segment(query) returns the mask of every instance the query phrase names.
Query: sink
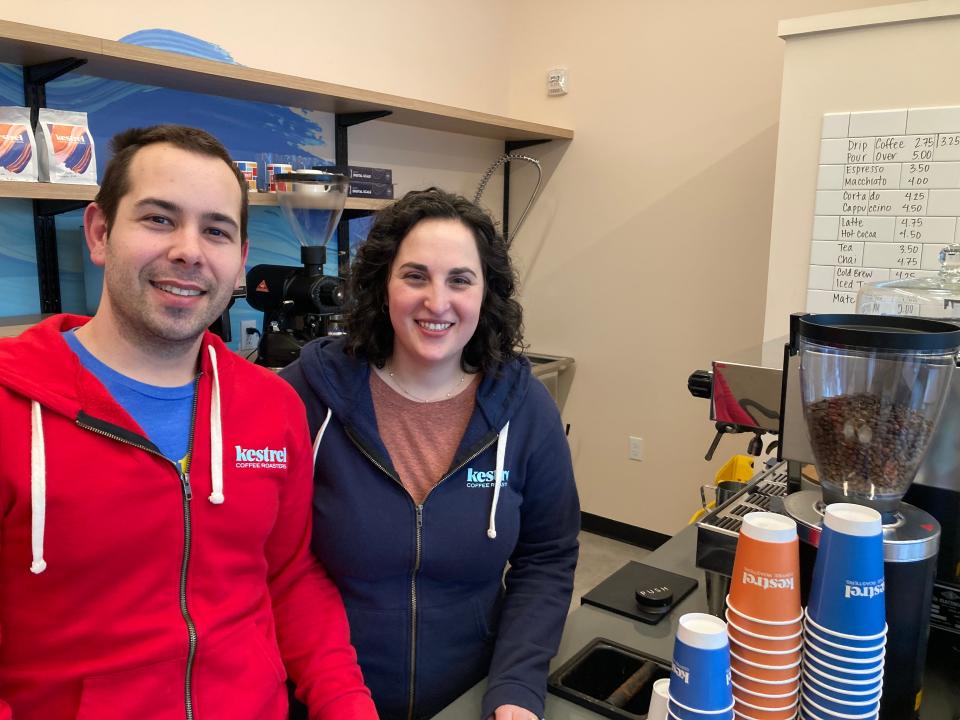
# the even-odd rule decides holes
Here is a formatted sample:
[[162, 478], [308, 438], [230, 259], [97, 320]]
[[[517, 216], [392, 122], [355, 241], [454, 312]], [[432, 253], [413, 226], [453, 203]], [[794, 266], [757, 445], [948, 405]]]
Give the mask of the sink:
[[[551, 674], [548, 680], [548, 691], [605, 717], [620, 719], [646, 719], [653, 684], [656, 680], [669, 677], [671, 668], [668, 662], [603, 638], [595, 638], [567, 662]], [[625, 693], [621, 686], [636, 673], [633, 684], [640, 679], [639, 686]]]

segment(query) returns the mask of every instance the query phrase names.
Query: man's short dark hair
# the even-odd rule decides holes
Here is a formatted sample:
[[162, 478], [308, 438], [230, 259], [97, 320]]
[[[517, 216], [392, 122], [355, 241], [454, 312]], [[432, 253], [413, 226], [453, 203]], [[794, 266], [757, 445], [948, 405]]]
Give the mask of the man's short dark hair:
[[359, 248], [351, 273], [348, 292], [349, 302], [347, 351], [382, 368], [393, 351], [394, 332], [386, 305], [389, 273], [402, 241], [419, 222], [429, 219], [452, 219], [460, 222], [470, 230], [476, 242], [482, 270], [485, 289], [477, 329], [462, 351], [461, 366], [466, 371], [495, 372], [500, 364], [518, 356], [523, 348], [522, 308], [516, 299], [517, 281], [504, 238], [496, 230], [493, 220], [485, 211], [464, 197], [435, 188], [410, 193], [378, 213], [366, 240]]
[[224, 146], [212, 135], [204, 130], [180, 125], [165, 124], [142, 128], [132, 128], [119, 133], [111, 139], [112, 157], [108, 163], [95, 201], [104, 213], [108, 233], [112, 228], [121, 199], [129, 192], [129, 167], [135, 154], [142, 148], [155, 143], [168, 143], [180, 149], [223, 160], [233, 173], [241, 190], [240, 234], [242, 243], [247, 242], [248, 194], [247, 184], [242, 174], [233, 163], [230, 155]]

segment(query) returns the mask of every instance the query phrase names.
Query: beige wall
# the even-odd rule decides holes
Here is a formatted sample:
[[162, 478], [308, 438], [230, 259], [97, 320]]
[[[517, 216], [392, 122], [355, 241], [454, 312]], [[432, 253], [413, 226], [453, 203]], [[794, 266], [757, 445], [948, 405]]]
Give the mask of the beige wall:
[[[785, 37], [786, 49], [769, 275], [780, 279], [768, 289], [764, 334], [768, 338], [786, 334], [788, 313], [805, 310], [822, 114], [829, 112], [960, 105], [960, 84], [955, 81], [953, 69], [960, 65], [960, 1], [918, 2], [888, 9], [891, 13], [864, 14], [851, 19], [862, 23], [875, 17], [909, 17], [909, 21]], [[918, 20], [911, 16], [917, 13], [953, 11], [954, 16]]]
[[490, 113], [507, 114], [504, 82], [509, 73], [509, 59], [496, 49], [505, 45], [510, 30], [504, 18], [508, 0], [403, 0], [278, 0], [273, 2], [256, 0], [173, 0], [133, 3], [122, 0], [51, 1], [45, 2], [5, 3], [0, 15], [5, 19], [113, 39], [141, 29], [164, 28], [187, 33], [225, 48], [239, 64], [464, 107], [483, 108]]
[[[512, 5], [511, 113], [552, 116], [558, 123], [569, 123], [577, 132], [514, 247], [524, 267], [528, 336], [537, 350], [575, 356], [578, 367], [565, 412], [585, 511], [667, 533], [678, 530], [697, 506], [697, 485], [710, 480], [720, 463], [734, 453], [746, 451], [747, 436], [725, 438], [712, 465], [702, 459], [713, 434], [706, 401], [694, 399], [685, 391], [688, 373], [762, 340], [783, 46], [777, 35], [778, 19], [878, 3], [853, 1], [621, 2], [582, 3], [571, 0], [529, 0]], [[544, 70], [564, 63], [570, 70], [570, 95], [557, 99], [543, 95]], [[640, 463], [627, 459], [629, 434], [646, 440], [646, 460]], [[539, 152], [553, 158], [559, 148]]]
[[[776, 35], [778, 19], [878, 4], [877, 0], [736, 0], [605, 0], [591, 4], [569, 0], [479, 0], [340, 3], [313, 3], [202, 3], [173, 0], [135, 8], [119, 2], [72, 4], [61, 2], [13, 5], [3, 11], [5, 18], [114, 38], [145, 27], [169, 27], [221, 44], [241, 63], [574, 128], [575, 141], [531, 149], [548, 167], [549, 182], [514, 247], [525, 283], [528, 337], [537, 351], [575, 356], [576, 373], [565, 411], [585, 511], [670, 534], [681, 527], [697, 504], [696, 486], [708, 480], [722, 460], [746, 447], [746, 438], [725, 439], [712, 466], [701, 460], [713, 433], [706, 401], [691, 398], [684, 387], [689, 372], [762, 339], [783, 45]], [[395, 165], [400, 182], [437, 182], [470, 193], [483, 167], [500, 152], [496, 143], [394, 128], [382, 123], [355, 129], [352, 158]], [[562, 63], [570, 69], [571, 94], [562, 98], [545, 98], [545, 69]], [[277, 49], [287, 22], [274, 22], [278, 8], [292, 7], [300, 33]], [[641, 464], [627, 460], [627, 435], [644, 437], [647, 457]], [[532, 179], [529, 168], [516, 172], [517, 212]], [[495, 193], [484, 200], [495, 208]]]

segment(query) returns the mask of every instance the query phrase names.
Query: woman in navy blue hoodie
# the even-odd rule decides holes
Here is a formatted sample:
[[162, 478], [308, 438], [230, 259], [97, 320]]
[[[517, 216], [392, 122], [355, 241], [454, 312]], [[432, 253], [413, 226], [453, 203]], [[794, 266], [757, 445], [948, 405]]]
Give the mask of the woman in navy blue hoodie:
[[384, 720], [429, 718], [486, 676], [481, 718], [524, 720], [542, 717], [549, 662], [558, 646], [571, 595], [578, 550], [579, 507], [569, 450], [555, 403], [522, 356], [522, 316], [507, 248], [489, 216], [465, 198], [432, 189], [409, 194], [379, 214], [352, 268], [347, 338], [324, 338], [304, 346], [300, 359], [281, 373], [304, 399], [315, 440], [314, 550], [341, 590], [364, 678]]

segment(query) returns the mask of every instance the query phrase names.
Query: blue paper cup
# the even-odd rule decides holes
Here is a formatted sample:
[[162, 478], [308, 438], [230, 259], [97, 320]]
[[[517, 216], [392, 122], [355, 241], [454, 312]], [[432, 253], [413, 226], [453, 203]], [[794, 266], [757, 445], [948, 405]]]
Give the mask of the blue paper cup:
[[726, 709], [710, 712], [704, 712], [695, 710], [681, 705], [670, 697], [668, 704], [668, 717], [678, 720], [733, 720], [733, 705]]
[[816, 624], [834, 632], [858, 636], [872, 636], [882, 632], [886, 626], [884, 600], [884, 566], [881, 516], [876, 510], [863, 506], [845, 503], [836, 503], [826, 507], [806, 613]]
[[[827, 715], [824, 711], [811, 709], [809, 705], [805, 703], [802, 697], [799, 707], [800, 711], [798, 716], [799, 720], [836, 720], [836, 718], [845, 718], [848, 716], [840, 715]], [[878, 720], [878, 714], [874, 714], [858, 720]]]
[[884, 674], [883, 668], [873, 674], [857, 675], [845, 675], [817, 665], [811, 662], [805, 662], [802, 667], [802, 673], [816, 677], [820, 680], [832, 686], [853, 691], [882, 685]]
[[809, 623], [804, 629], [804, 643], [811, 643], [824, 650], [853, 658], [867, 657], [881, 653], [885, 648], [885, 636], [878, 639], [866, 640], [859, 643], [832, 636], [827, 633], [821, 633], [816, 631]]
[[849, 699], [854, 700], [873, 697], [882, 691], [882, 675], [876, 683], [868, 685], [853, 685], [839, 681], [835, 681], [818, 673], [811, 672], [809, 668], [805, 668], [802, 673], [803, 681], [812, 687], [822, 691], [837, 699]]
[[803, 643], [804, 650], [808, 655], [813, 654], [819, 659], [848, 670], [858, 670], [864, 667], [870, 667], [882, 662], [886, 654], [886, 649], [882, 644], [878, 649], [868, 650], [849, 650], [825, 644], [810, 635], [805, 635]]
[[852, 635], [848, 633], [836, 632], [817, 623], [805, 609], [803, 615], [803, 626], [805, 630], [811, 630], [819, 636], [827, 640], [851, 647], [862, 648], [873, 647], [881, 643], [886, 643], [888, 626], [884, 625], [881, 631], [872, 635]]
[[874, 655], [863, 657], [849, 657], [837, 652], [821, 648], [813, 642], [808, 640], [804, 645], [803, 656], [808, 659], [812, 659], [823, 664], [828, 664], [849, 673], [872, 668], [883, 667], [885, 655], [885, 649]]
[[863, 680], [872, 680], [883, 675], [884, 669], [883, 662], [869, 666], [859, 666], [854, 669], [844, 667], [831, 662], [810, 652], [804, 653], [802, 666], [826, 674], [835, 676], [847, 682], [855, 682]]
[[845, 716], [857, 718], [871, 717], [879, 712], [880, 698], [880, 692], [863, 702], [857, 702], [831, 697], [829, 693], [823, 692], [812, 686], [801, 682], [801, 694], [805, 702], [815, 710], [819, 710], [831, 716]]
[[733, 703], [731, 679], [729, 645], [725, 622], [713, 616], [701, 613], [689, 613], [680, 617], [676, 636], [669, 688], [670, 699], [681, 709], [702, 713], [722, 713], [731, 708]]

